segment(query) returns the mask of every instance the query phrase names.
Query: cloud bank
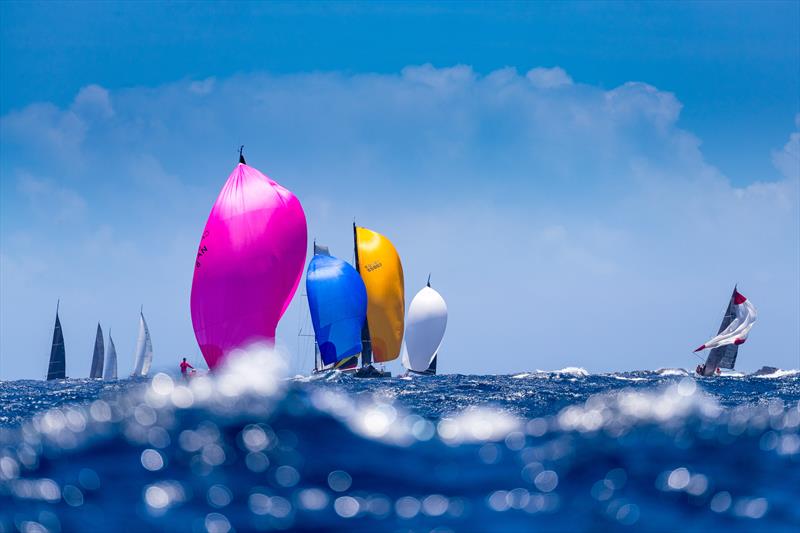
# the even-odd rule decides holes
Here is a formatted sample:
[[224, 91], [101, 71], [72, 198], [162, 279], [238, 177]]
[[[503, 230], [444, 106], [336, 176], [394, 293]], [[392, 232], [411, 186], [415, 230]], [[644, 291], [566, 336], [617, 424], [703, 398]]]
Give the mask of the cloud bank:
[[[432, 272], [433, 285], [446, 297], [451, 315], [440, 362], [443, 372], [508, 372], [575, 365], [595, 370], [692, 366], [691, 349], [715, 330], [734, 282], [756, 303], [761, 317], [740, 360], [745, 369], [767, 364], [795, 368], [800, 348], [798, 190], [800, 132], [788, 132], [789, 141], [770, 155], [777, 171], [738, 188], [703, 158], [700, 139], [679, 126], [681, 104], [675, 95], [636, 81], [609, 90], [574, 82], [564, 69], [540, 67], [523, 74], [510, 67], [481, 76], [465, 65], [446, 68], [411, 66], [394, 75], [328, 72], [286, 75], [252, 74], [109, 91], [96, 85], [83, 88], [67, 108], [39, 102], [2, 116], [0, 300], [0, 377], [40, 377], [46, 367], [55, 300], [60, 296], [71, 376], [88, 372], [95, 321], [111, 326], [124, 373], [126, 353], [134, 351], [137, 307], [144, 303], [156, 347], [155, 365], [173, 365], [181, 355], [197, 355], [188, 308], [194, 252], [208, 212], [244, 143], [248, 162], [297, 194], [307, 214], [310, 234], [346, 260], [352, 256], [352, 220], [390, 236], [404, 260], [407, 303]], [[294, 353], [304, 310], [299, 293], [279, 327], [279, 339]], [[296, 368], [311, 367], [310, 353], [295, 353]]]

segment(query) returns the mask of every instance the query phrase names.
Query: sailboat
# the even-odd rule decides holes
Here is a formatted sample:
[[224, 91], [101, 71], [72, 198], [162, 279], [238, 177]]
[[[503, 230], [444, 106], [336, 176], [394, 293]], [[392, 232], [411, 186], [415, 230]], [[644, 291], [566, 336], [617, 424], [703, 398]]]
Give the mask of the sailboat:
[[711, 349], [704, 364], [698, 365], [696, 372], [703, 376], [712, 376], [715, 372], [720, 374], [720, 369], [733, 369], [737, 358], [739, 346], [745, 342], [752, 327], [757, 318], [757, 313], [751, 302], [734, 287], [732, 294], [717, 335], [696, 349], [695, 352]]
[[91, 367], [89, 376], [91, 379], [102, 378], [104, 363], [104, 345], [102, 329], [99, 323], [98, 323]]
[[257, 341], [274, 342], [276, 327], [287, 308], [301, 280], [307, 252], [307, 233], [305, 216], [299, 200], [288, 190], [246, 163], [240, 147], [239, 162], [228, 178], [213, 206], [202, 235], [196, 257], [191, 294], [191, 316], [196, 339], [210, 370], [222, 364], [231, 351]]
[[57, 307], [53, 337], [47, 375], [47, 380], [66, 379], [65, 364], [65, 347], [62, 329], [58, 313], [60, 302], [59, 300]]
[[431, 287], [429, 275], [427, 285], [416, 294], [409, 307], [406, 323], [405, 346], [402, 361], [407, 370], [412, 373], [432, 375], [436, 373], [438, 353], [445, 331], [448, 317], [446, 303], [440, 294]]
[[367, 292], [363, 281], [356, 270], [348, 263], [331, 255], [327, 247], [317, 245], [315, 241], [314, 246], [314, 255], [308, 266], [306, 277], [306, 292], [315, 335], [315, 373], [335, 369], [343, 371], [355, 371], [358, 361], [358, 356], [362, 351], [361, 333], [365, 322], [367, 311]]
[[384, 236], [367, 228], [359, 227], [353, 223], [355, 259], [356, 269], [363, 279], [367, 294], [367, 317], [362, 330], [362, 351], [361, 366], [356, 373], [356, 377], [390, 377], [391, 373], [375, 368], [372, 363], [384, 363], [394, 360], [399, 356], [402, 343], [404, 324], [404, 283], [402, 266], [399, 255], [390, 240]]
[[109, 328], [109, 343], [106, 349], [105, 360], [103, 375], [103, 380], [117, 380], [117, 356], [115, 346], [111, 335], [111, 331]]
[[134, 356], [134, 369], [130, 377], [145, 377], [148, 373], [151, 365], [153, 354], [152, 344], [150, 334], [143, 314], [143, 310], [140, 310], [139, 332], [137, 340], [136, 350]]

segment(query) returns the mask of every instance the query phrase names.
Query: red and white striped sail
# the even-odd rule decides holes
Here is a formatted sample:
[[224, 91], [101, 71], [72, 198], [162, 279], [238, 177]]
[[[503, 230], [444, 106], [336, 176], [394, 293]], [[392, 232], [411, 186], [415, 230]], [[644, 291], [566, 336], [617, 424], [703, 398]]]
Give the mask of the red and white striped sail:
[[695, 352], [707, 349], [711, 349], [732, 344], [738, 345], [745, 342], [748, 334], [757, 318], [757, 313], [751, 302], [744, 296], [737, 291], [734, 291], [733, 300], [735, 317], [726, 328], [717, 335], [695, 350]]

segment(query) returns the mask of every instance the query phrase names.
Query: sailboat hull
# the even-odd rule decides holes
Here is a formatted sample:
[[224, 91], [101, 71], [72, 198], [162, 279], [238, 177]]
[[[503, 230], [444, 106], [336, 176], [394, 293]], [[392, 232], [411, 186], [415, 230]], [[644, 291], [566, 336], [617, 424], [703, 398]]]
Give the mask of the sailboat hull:
[[393, 375], [388, 371], [382, 371], [378, 369], [371, 365], [369, 365], [358, 368], [353, 376], [360, 378], [389, 378]]

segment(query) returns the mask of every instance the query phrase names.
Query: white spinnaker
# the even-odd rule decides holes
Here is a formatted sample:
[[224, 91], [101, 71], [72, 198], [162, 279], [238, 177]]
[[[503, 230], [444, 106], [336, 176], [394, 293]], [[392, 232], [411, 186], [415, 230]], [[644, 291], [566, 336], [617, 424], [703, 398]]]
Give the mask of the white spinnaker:
[[424, 372], [428, 367], [433, 357], [439, 349], [445, 332], [447, 321], [447, 307], [445, 301], [439, 293], [427, 285], [416, 294], [411, 303], [406, 317], [405, 350], [403, 361], [404, 367], [417, 372]]
[[106, 349], [103, 379], [108, 380], [117, 379], [117, 356], [113, 340], [109, 330], [109, 343]]
[[702, 349], [710, 349], [735, 343], [740, 344], [745, 341], [749, 332], [757, 318], [757, 313], [754, 307], [748, 299], [740, 304], [736, 305], [736, 317], [725, 330], [705, 343]]
[[140, 314], [139, 333], [137, 340], [134, 369], [132, 375], [134, 377], [141, 377], [146, 376], [149, 371], [151, 365], [153, 354], [152, 345], [148, 328], [144, 318], [143, 314]]

